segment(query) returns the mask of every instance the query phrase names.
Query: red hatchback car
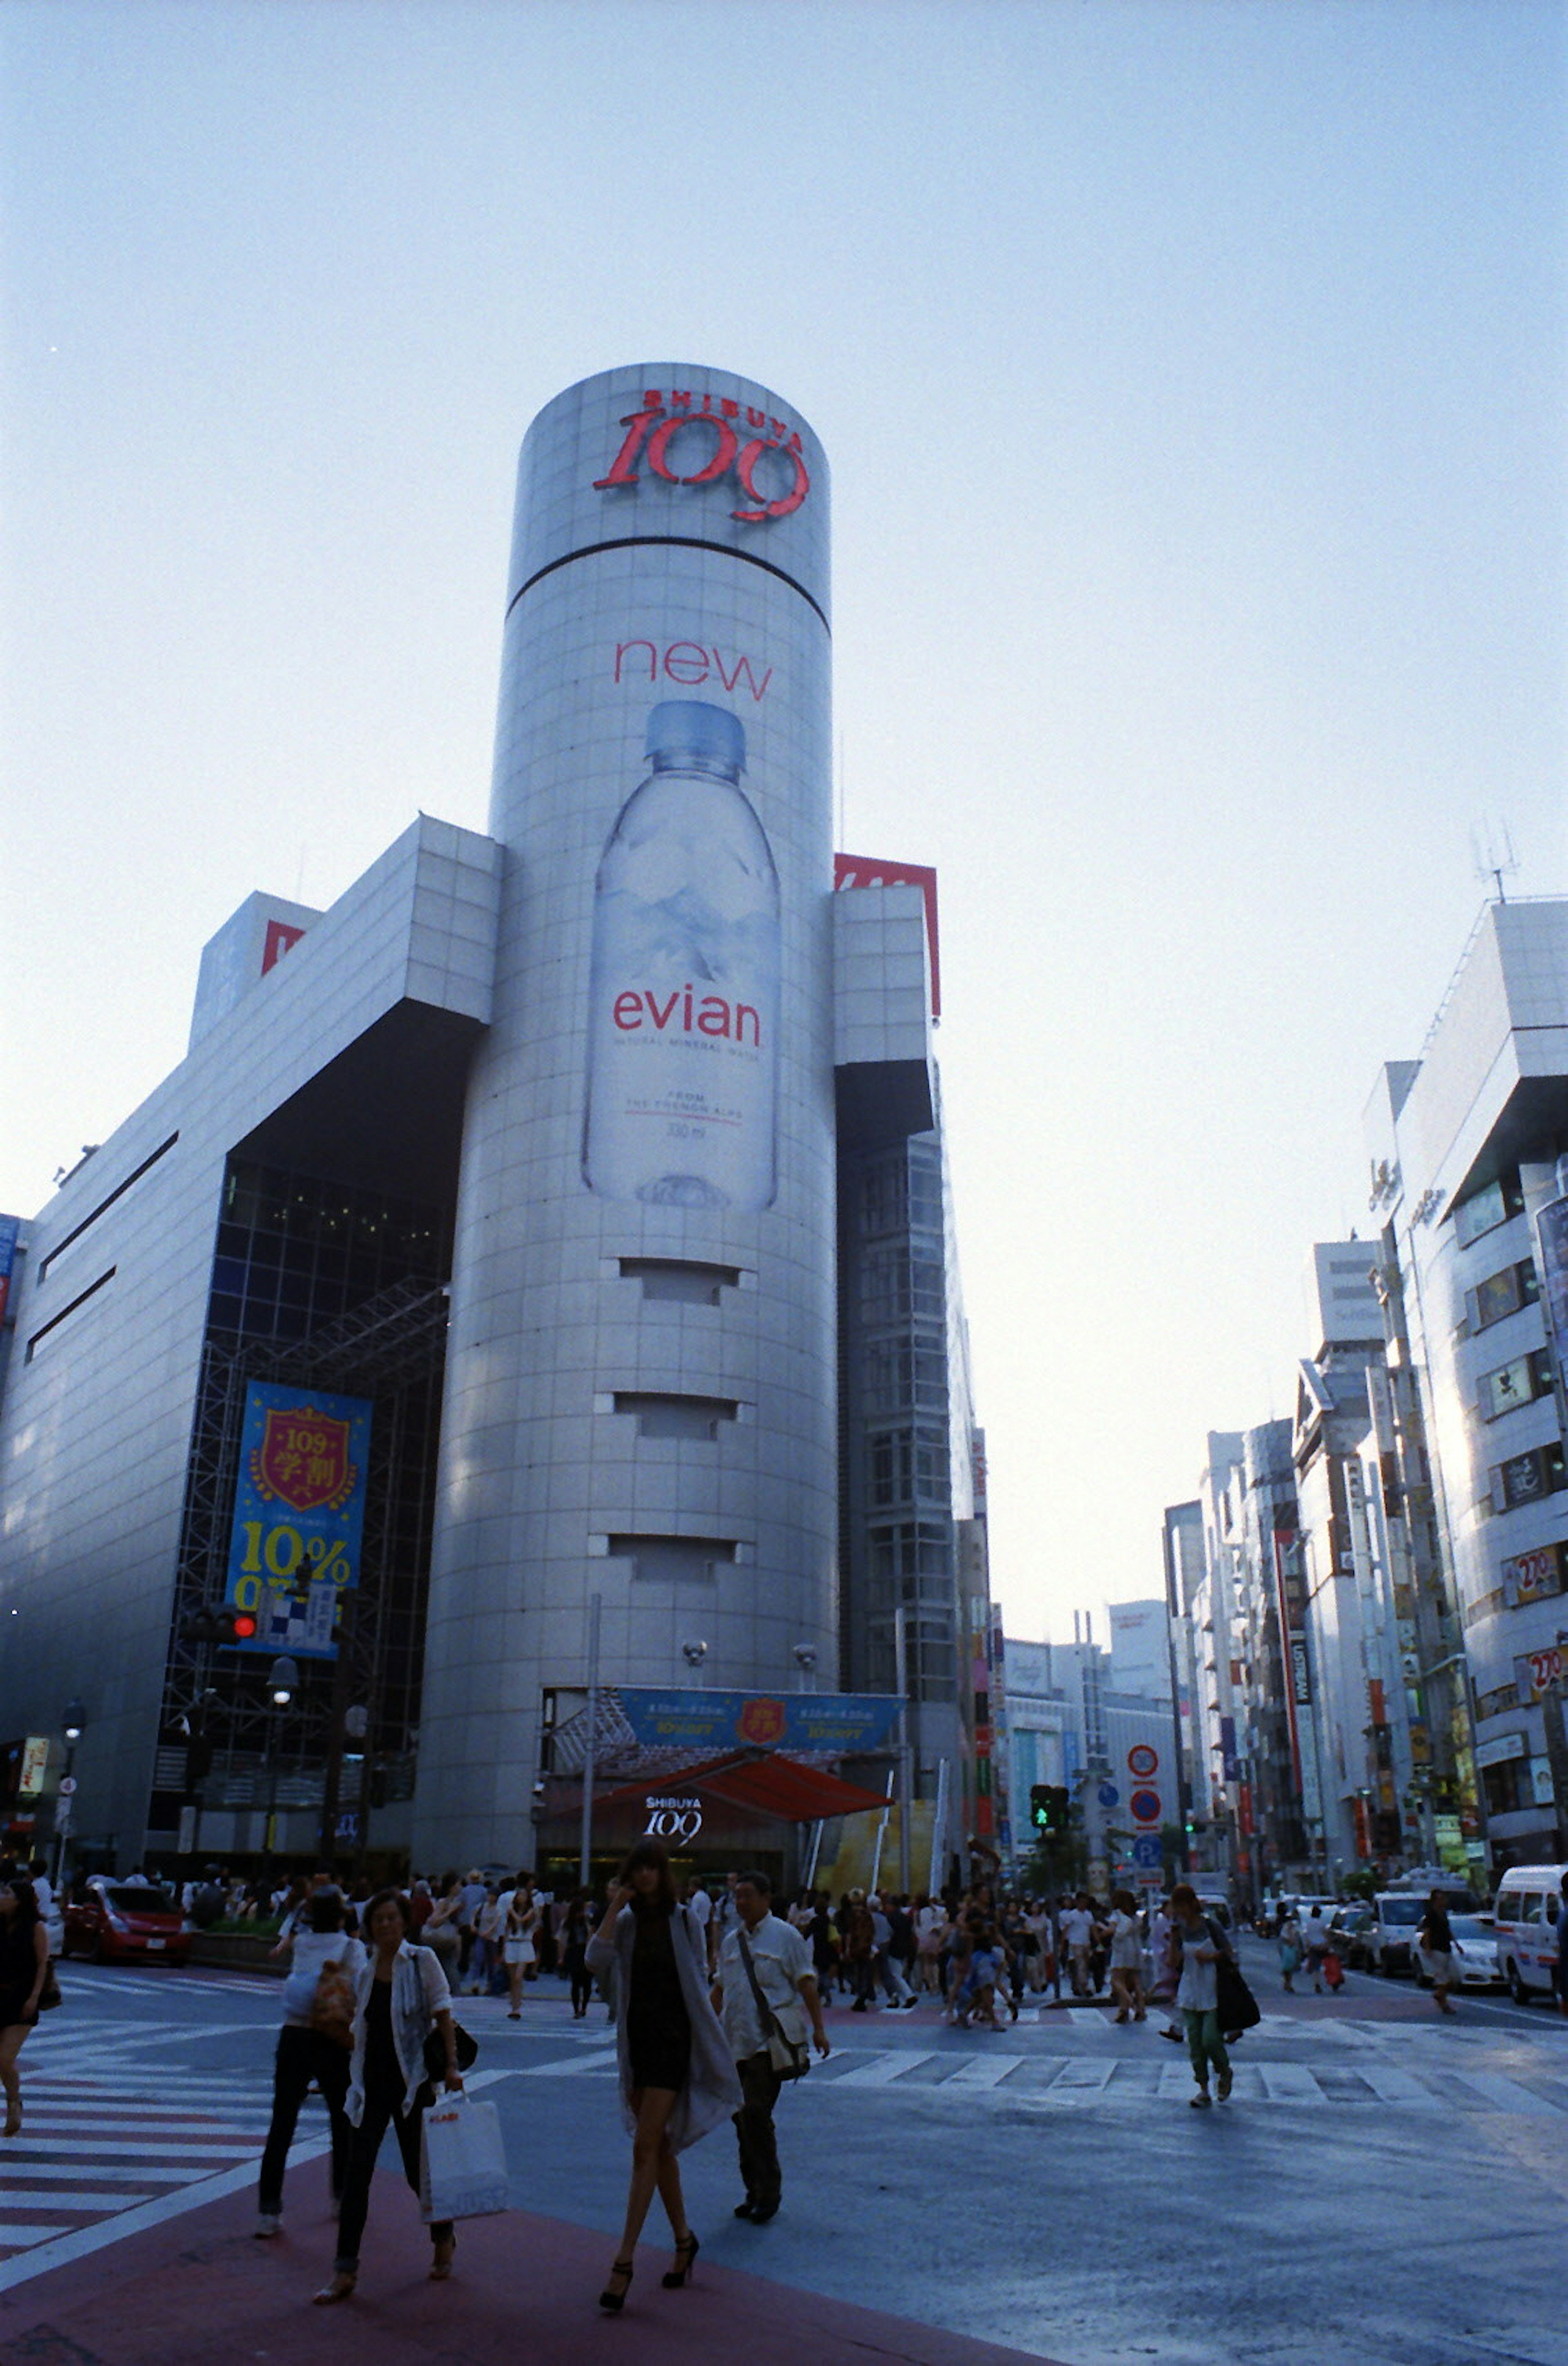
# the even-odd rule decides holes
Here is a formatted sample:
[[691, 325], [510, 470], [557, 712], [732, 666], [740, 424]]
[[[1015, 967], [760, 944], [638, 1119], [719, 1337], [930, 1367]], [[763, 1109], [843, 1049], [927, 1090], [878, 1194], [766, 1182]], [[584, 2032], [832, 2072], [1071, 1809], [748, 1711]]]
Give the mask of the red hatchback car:
[[62, 1955], [87, 1955], [103, 1963], [163, 1959], [180, 1966], [188, 1960], [191, 1936], [176, 1899], [157, 1887], [124, 1883], [107, 1876], [93, 1876], [87, 1880], [82, 1899], [64, 1903]]

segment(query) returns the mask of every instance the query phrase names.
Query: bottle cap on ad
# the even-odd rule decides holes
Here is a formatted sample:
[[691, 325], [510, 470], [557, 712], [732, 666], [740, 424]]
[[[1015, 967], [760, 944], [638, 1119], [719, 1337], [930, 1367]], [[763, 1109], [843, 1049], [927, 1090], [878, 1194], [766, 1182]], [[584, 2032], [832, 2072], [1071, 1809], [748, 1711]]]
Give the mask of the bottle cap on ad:
[[728, 711], [701, 701], [679, 701], [657, 703], [649, 714], [645, 751], [650, 760], [695, 760], [737, 774], [745, 770], [746, 739], [743, 723]]

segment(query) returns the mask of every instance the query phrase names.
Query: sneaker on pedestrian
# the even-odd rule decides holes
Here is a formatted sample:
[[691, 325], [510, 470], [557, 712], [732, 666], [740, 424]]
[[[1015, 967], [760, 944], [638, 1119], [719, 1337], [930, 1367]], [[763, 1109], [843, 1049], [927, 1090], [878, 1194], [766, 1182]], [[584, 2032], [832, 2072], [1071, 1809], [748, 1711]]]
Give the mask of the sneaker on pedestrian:
[[268, 2239], [280, 2236], [282, 2229], [281, 2214], [262, 2212], [258, 2216], [256, 2224], [253, 2231], [256, 2239]]
[[1212, 2107], [1212, 2099], [1206, 2087], [1201, 2087], [1190, 2100], [1190, 2107], [1198, 2110], [1206, 2110]]
[[1217, 2090], [1218, 2100], [1223, 2102], [1230, 2098], [1233, 2082], [1231, 2074], [1227, 2071], [1219, 2077]]

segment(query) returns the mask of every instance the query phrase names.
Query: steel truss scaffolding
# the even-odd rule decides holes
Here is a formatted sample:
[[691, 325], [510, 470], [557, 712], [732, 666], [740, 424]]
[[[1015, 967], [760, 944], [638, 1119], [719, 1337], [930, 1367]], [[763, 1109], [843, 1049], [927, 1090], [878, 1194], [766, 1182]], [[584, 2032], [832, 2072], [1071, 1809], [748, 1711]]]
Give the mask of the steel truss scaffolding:
[[[338, 1804], [361, 1786], [342, 1784], [344, 1717], [352, 1706], [368, 1711], [364, 1762], [393, 1797], [411, 1791], [418, 1714], [417, 1665], [428, 1582], [428, 1550], [409, 1551], [405, 1530], [412, 1463], [423, 1473], [419, 1521], [427, 1544], [434, 1422], [438, 1421], [447, 1317], [446, 1286], [412, 1279], [391, 1284], [299, 1341], [273, 1343], [210, 1330], [205, 1341], [188, 1468], [162, 1709], [159, 1791], [167, 1799], [175, 1753], [185, 1752], [184, 1797], [216, 1805], [260, 1804], [264, 1791], [278, 1805], [318, 1805], [329, 1842]], [[373, 1400], [359, 1581], [343, 1598], [336, 1662], [306, 1663], [312, 1673], [284, 1712], [272, 1707], [266, 1681], [271, 1658], [189, 1639], [191, 1615], [223, 1600], [247, 1387], [254, 1382], [310, 1387]]]

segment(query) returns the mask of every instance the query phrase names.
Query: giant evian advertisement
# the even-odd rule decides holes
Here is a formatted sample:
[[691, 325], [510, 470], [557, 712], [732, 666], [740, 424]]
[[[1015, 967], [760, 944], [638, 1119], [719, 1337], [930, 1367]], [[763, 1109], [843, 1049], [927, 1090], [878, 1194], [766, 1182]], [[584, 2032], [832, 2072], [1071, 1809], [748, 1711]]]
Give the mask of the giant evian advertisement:
[[767, 837], [739, 783], [747, 758], [744, 723], [726, 708], [700, 701], [661, 701], [649, 711], [646, 749], [649, 771], [618, 814], [595, 877], [583, 1177], [604, 1196], [678, 1207], [761, 1210], [773, 1200], [775, 1071], [779, 1036], [780, 887]]

